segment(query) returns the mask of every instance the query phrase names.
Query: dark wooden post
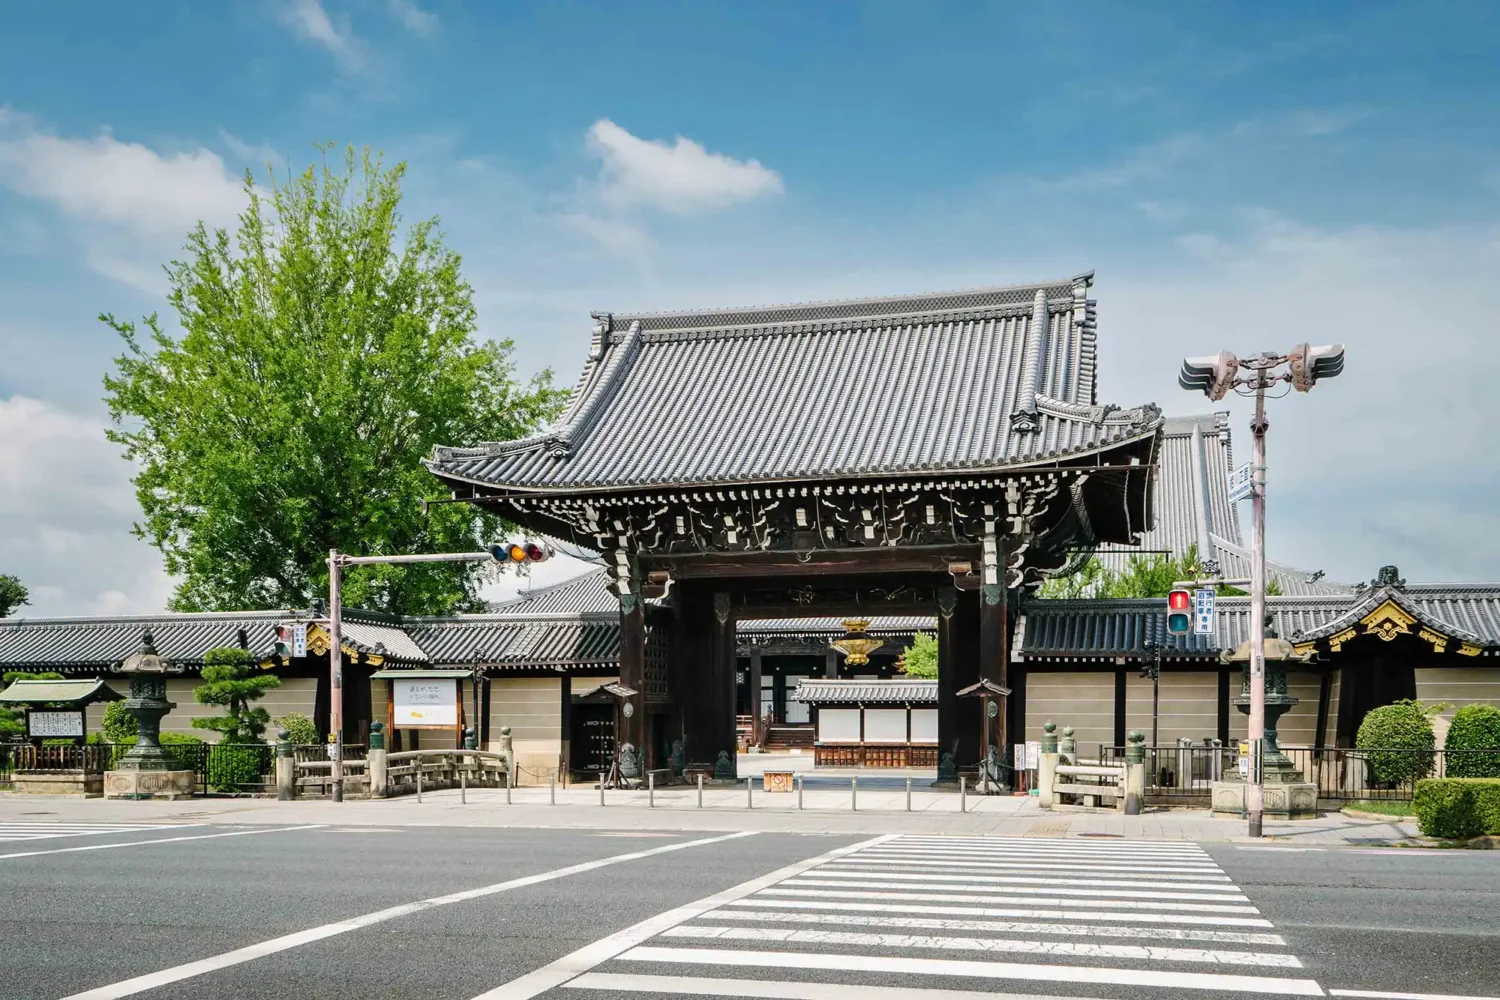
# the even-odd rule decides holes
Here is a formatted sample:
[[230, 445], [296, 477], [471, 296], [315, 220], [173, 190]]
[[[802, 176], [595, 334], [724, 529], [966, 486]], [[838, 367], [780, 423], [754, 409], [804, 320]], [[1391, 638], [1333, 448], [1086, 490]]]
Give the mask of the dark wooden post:
[[1320, 750], [1325, 748], [1327, 744], [1327, 731], [1331, 704], [1331, 672], [1324, 670], [1320, 677], [1314, 746]]
[[710, 746], [712, 753], [710, 761], [716, 760], [720, 751], [727, 751], [730, 765], [736, 765], [736, 622], [729, 592], [720, 592], [713, 595], [712, 604], [710, 669], [712, 680], [714, 729]]
[[937, 595], [938, 610], [937, 629], [938, 657], [938, 753], [940, 762], [942, 753], [956, 753], [958, 738], [958, 700], [955, 693], [962, 687], [958, 682], [954, 628], [957, 593], [954, 587], [939, 587]]
[[1216, 738], [1225, 746], [1229, 745], [1230, 695], [1230, 672], [1228, 668], [1220, 668], [1217, 672]]
[[[975, 684], [981, 677], [980, 636], [981, 596], [978, 590], [959, 590], [956, 594], [955, 609], [952, 621], [953, 673], [953, 692]], [[983, 711], [982, 698], [958, 698], [951, 695], [955, 720], [954, 737], [957, 747], [955, 762], [960, 768], [973, 766], [981, 760], [984, 751], [981, 745]], [[940, 692], [943, 685], [940, 675]]]
[[751, 717], [751, 729], [750, 740], [752, 746], [759, 746], [762, 740], [761, 725], [762, 650], [756, 645], [750, 648], [749, 688]]
[[572, 712], [572, 676], [565, 672], [560, 679], [560, 741], [559, 778], [561, 783], [566, 784], [567, 775], [571, 768]]
[[621, 595], [620, 670], [620, 684], [637, 692], [624, 700], [621, 706], [621, 730], [618, 738], [621, 743], [631, 743], [644, 761], [646, 752], [645, 739], [645, 648], [646, 634], [643, 602], [637, 589], [633, 585], [631, 591]]
[[[1006, 631], [1007, 594], [1002, 584], [984, 584], [981, 590], [979, 612], [979, 647], [981, 678], [1007, 688], [1008, 673]], [[987, 727], [991, 739], [1003, 754], [1007, 744], [1008, 703], [1004, 696], [996, 696], [999, 703], [994, 725]], [[980, 757], [988, 753], [988, 747], [981, 747]]]
[[829, 648], [825, 655], [825, 678], [834, 679], [838, 678], [839, 657], [836, 650]]
[[1114, 681], [1114, 714], [1113, 734], [1112, 738], [1114, 747], [1123, 747], [1125, 743], [1127, 712], [1127, 675], [1125, 670], [1116, 670]]

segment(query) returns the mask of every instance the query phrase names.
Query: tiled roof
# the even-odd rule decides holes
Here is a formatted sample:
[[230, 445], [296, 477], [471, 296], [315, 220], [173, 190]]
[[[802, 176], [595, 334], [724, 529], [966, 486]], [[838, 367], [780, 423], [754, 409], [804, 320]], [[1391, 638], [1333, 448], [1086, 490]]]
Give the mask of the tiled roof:
[[204, 652], [215, 648], [236, 646], [243, 628], [252, 651], [270, 650], [275, 626], [299, 614], [290, 610], [257, 612], [213, 613], [103, 618], [0, 618], [0, 663], [9, 669], [113, 668], [140, 647], [143, 631], [150, 629], [156, 649], [166, 660], [177, 663], [201, 663]]
[[812, 704], [869, 704], [884, 703], [937, 705], [937, 680], [895, 678], [888, 680], [859, 680], [805, 679], [788, 695], [792, 700]]
[[[1155, 526], [1143, 535], [1139, 548], [1106, 544], [1096, 550], [1105, 567], [1117, 572], [1125, 569], [1132, 555], [1143, 552], [1168, 552], [1180, 559], [1194, 546], [1201, 557], [1217, 559], [1224, 578], [1241, 579], [1250, 577], [1249, 549], [1244, 545], [1239, 518], [1228, 498], [1227, 474], [1234, 468], [1232, 437], [1226, 412], [1165, 419], [1154, 494]], [[1349, 585], [1314, 578], [1315, 574], [1268, 560], [1268, 578], [1276, 582], [1284, 595], [1348, 594], [1353, 591]]]
[[473, 663], [477, 654], [487, 667], [515, 668], [617, 662], [619, 654], [619, 611], [613, 614], [535, 615], [491, 614], [409, 620], [407, 627], [433, 663]]
[[493, 612], [501, 614], [566, 614], [619, 612], [618, 597], [608, 589], [608, 571], [602, 568], [584, 573], [561, 583], [530, 591], [521, 592], [516, 598], [493, 606]]
[[998, 469], [1083, 455], [1152, 436], [1160, 419], [1154, 406], [1125, 411], [1096, 405], [1094, 305], [1086, 296], [1092, 275], [1057, 282], [918, 296], [705, 312], [599, 316], [589, 362], [559, 425], [547, 432], [517, 441], [436, 449], [428, 467], [445, 479], [527, 490], [566, 491], [650, 486], [802, 481], [816, 478]]

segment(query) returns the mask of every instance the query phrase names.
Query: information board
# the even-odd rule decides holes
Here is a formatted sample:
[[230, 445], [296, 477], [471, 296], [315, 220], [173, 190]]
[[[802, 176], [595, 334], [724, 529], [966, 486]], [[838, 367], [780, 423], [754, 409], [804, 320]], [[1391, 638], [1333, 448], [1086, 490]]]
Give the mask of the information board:
[[32, 710], [27, 713], [28, 736], [40, 738], [50, 738], [83, 737], [85, 733], [84, 714], [83, 710]]
[[393, 726], [400, 728], [425, 727], [452, 727], [458, 724], [457, 679], [436, 678], [428, 679], [392, 680], [393, 710]]

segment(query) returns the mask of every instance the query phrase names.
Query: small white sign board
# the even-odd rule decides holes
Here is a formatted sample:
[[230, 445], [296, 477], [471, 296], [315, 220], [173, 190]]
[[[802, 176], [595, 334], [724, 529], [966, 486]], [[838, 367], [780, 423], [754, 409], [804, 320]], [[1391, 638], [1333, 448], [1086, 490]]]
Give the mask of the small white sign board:
[[33, 710], [27, 713], [28, 732], [31, 737], [50, 738], [83, 737], [85, 735], [84, 714], [81, 710]]
[[1254, 479], [1251, 465], [1247, 463], [1240, 466], [1231, 472], [1228, 477], [1228, 499], [1230, 503], [1250, 498], [1254, 495]]
[[1038, 769], [1040, 765], [1040, 741], [1027, 741], [1025, 745], [1026, 749], [1027, 766], [1031, 769]]
[[1013, 745], [1014, 761], [1013, 765], [1016, 770], [1024, 770], [1029, 767], [1028, 748], [1026, 743], [1019, 743]]
[[392, 684], [393, 702], [393, 725], [398, 728], [421, 727], [451, 727], [457, 725], [457, 680], [438, 678], [431, 679], [394, 680]]
[[296, 657], [307, 657], [307, 632], [308, 628], [305, 623], [297, 623], [291, 627], [291, 656]]
[[1193, 633], [1201, 635], [1211, 635], [1215, 634], [1216, 616], [1215, 590], [1205, 588], [1197, 590], [1194, 595], [1193, 606]]

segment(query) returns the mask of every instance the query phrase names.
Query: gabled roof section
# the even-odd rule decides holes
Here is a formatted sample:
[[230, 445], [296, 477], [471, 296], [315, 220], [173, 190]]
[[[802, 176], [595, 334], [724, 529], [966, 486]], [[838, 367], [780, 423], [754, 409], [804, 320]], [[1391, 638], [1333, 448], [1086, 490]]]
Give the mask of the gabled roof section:
[[560, 668], [572, 665], [610, 664], [618, 661], [620, 634], [618, 606], [612, 613], [531, 615], [527, 614], [489, 614], [408, 620], [406, 627], [415, 643], [422, 647], [431, 663], [472, 664], [478, 660], [488, 669]]
[[937, 680], [898, 678], [884, 680], [803, 679], [788, 696], [791, 700], [809, 704], [908, 704], [937, 705]]
[[566, 414], [553, 430], [518, 441], [436, 449], [427, 466], [443, 479], [516, 491], [568, 493], [668, 485], [693, 486], [1002, 469], [1074, 458], [1154, 435], [1160, 420], [1155, 406], [1126, 410], [1096, 403], [1095, 303], [1087, 297], [1092, 274], [1058, 281], [937, 294], [681, 313], [598, 315], [588, 363]]

